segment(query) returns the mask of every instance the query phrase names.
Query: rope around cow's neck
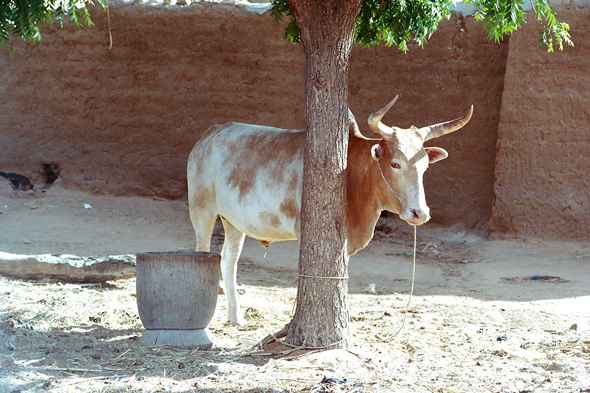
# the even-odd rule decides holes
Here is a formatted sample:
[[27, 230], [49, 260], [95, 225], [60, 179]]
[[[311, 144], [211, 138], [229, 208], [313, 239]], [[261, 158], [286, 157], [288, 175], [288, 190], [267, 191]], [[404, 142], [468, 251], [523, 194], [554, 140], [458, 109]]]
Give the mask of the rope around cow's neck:
[[[414, 225], [413, 257], [412, 277], [410, 294], [407, 302], [402, 323], [402, 324], [398, 330], [390, 339], [395, 338], [403, 329], [405, 325], [409, 308], [413, 293], [415, 280], [416, 253], [417, 233], [417, 227], [418, 226]], [[397, 196], [392, 188], [387, 181], [382, 171], [379, 160], [377, 160], [379, 171], [385, 183], [389, 189], [392, 195], [396, 197], [401, 203], [401, 199]]]
[[389, 184], [386, 179], [382, 171], [379, 160], [377, 160], [378, 168], [381, 175], [385, 183], [393, 196], [403, 205], [402, 201], [401, 200]]
[[[412, 299], [415, 281], [416, 254], [417, 244], [417, 226], [413, 225], [414, 229], [413, 252], [413, 261], [412, 276], [410, 294], [405, 308], [404, 317], [401, 325], [397, 332], [390, 337], [390, 340], [394, 338], [402, 331], [405, 326], [406, 321], [411, 300]], [[341, 280], [345, 280], [349, 278], [348, 276], [340, 277], [314, 276], [313, 275], [299, 274], [299, 277], [320, 279]], [[300, 349], [324, 349], [328, 347], [336, 345], [348, 339], [344, 338], [343, 340], [321, 347], [316, 347], [312, 348], [308, 347], [298, 347], [282, 342], [285, 345]], [[400, 198], [395, 193], [385, 178], [380, 165], [379, 161], [377, 161], [379, 170], [383, 179], [393, 196], [394, 196], [401, 202]], [[278, 338], [271, 334], [272, 337], [279, 342]]]

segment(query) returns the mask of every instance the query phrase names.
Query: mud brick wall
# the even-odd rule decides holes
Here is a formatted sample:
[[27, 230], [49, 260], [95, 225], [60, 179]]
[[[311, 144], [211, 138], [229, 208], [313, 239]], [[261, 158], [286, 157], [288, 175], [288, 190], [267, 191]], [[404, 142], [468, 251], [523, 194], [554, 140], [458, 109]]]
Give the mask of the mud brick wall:
[[52, 26], [45, 30], [43, 45], [29, 45], [16, 40], [13, 53], [1, 52], [0, 57], [0, 169], [34, 174], [41, 162], [58, 162], [63, 170], [62, 186], [115, 195], [144, 195], [165, 198], [183, 198], [186, 194], [186, 159], [193, 145], [210, 125], [231, 120], [294, 125], [302, 118], [302, 60], [298, 47], [281, 42], [282, 29], [267, 15], [263, 17], [233, 6], [205, 6], [181, 7], [113, 5], [110, 14], [114, 47], [109, 48], [106, 14], [101, 8], [91, 14], [96, 26], [89, 28], [67, 26], [62, 30]]
[[558, 18], [569, 23], [575, 47], [569, 47], [560, 53], [549, 54], [540, 47], [530, 44], [538, 39], [539, 28], [531, 14], [528, 23], [511, 37], [504, 87], [502, 109], [498, 131], [498, 145], [494, 203], [491, 223], [492, 237], [513, 236], [527, 236], [565, 240], [590, 240], [590, 38], [588, 34], [590, 27], [590, 7], [572, 4], [558, 10]]
[[[138, 195], [176, 199], [186, 198], [186, 160], [192, 147], [209, 126], [232, 120], [290, 128], [304, 128], [303, 57], [301, 47], [282, 41], [283, 27], [274, 23], [269, 13], [259, 15], [236, 6], [195, 3], [189, 6], [111, 5], [113, 46], [110, 50], [105, 12], [93, 9], [94, 28], [46, 27], [43, 45], [30, 45], [16, 40], [13, 53], [0, 52], [0, 170], [20, 172], [37, 179], [41, 162], [57, 162], [63, 170], [58, 186], [114, 195]], [[462, 116], [472, 103], [476, 108], [472, 121], [461, 131], [427, 143], [447, 149], [451, 157], [434, 165], [426, 172], [426, 191], [434, 222], [487, 231], [491, 216], [492, 233], [539, 234], [526, 229], [537, 225], [528, 210], [516, 206], [538, 201], [518, 192], [533, 168], [550, 175], [544, 177], [570, 179], [572, 215], [563, 218], [563, 200], [549, 199], [555, 192], [546, 192], [549, 208], [543, 207], [546, 221], [568, 223], [587, 208], [588, 184], [579, 174], [587, 167], [588, 150], [582, 150], [559, 170], [537, 153], [534, 164], [525, 165], [528, 139], [521, 137], [527, 119], [545, 126], [546, 143], [554, 139], [576, 147], [576, 141], [588, 144], [587, 134], [569, 128], [566, 134], [550, 132], [567, 120], [540, 116], [543, 112], [558, 111], [566, 115], [568, 99], [581, 103], [587, 98], [582, 79], [564, 79], [563, 92], [554, 93], [535, 82], [551, 75], [568, 74], [572, 60], [581, 75], [584, 56], [588, 57], [587, 46], [577, 37], [575, 50], [548, 56], [535, 43], [538, 28], [532, 20], [512, 38], [499, 44], [489, 42], [478, 21], [456, 15], [444, 22], [425, 48], [414, 47], [406, 54], [392, 47], [354, 48], [351, 59], [350, 105], [364, 133], [369, 134], [365, 118], [399, 93], [401, 98], [383, 122], [400, 126], [432, 124]], [[562, 15], [576, 31], [588, 30], [588, 15], [564, 8], [569, 13]], [[588, 237], [588, 226], [582, 218], [570, 229]], [[582, 127], [584, 107], [570, 112], [578, 129]], [[527, 101], [529, 118], [522, 117], [522, 100]], [[540, 101], [530, 89], [540, 89], [545, 98]], [[530, 191], [545, 185], [540, 175]], [[2, 187], [0, 197], [10, 196], [10, 189]], [[571, 230], [555, 231], [557, 237]], [[499, 129], [498, 161], [495, 165]]]

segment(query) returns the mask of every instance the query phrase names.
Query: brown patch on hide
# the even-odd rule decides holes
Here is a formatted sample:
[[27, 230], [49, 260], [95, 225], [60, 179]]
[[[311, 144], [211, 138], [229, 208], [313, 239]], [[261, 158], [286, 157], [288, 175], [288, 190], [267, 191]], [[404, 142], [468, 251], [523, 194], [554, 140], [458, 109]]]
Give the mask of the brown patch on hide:
[[256, 168], [251, 166], [242, 166], [238, 170], [234, 170], [230, 175], [228, 179], [229, 185], [238, 188], [239, 192], [239, 200], [243, 199], [248, 192], [254, 187], [254, 178], [256, 174]]
[[189, 205], [194, 209], [200, 210], [204, 210], [208, 205], [211, 201], [214, 195], [213, 191], [208, 188], [204, 186], [196, 186], [194, 192], [190, 192], [190, 196]]
[[289, 183], [288, 190], [289, 193], [292, 194], [296, 194], [299, 184], [299, 175], [296, 173], [294, 173]]
[[280, 210], [287, 218], [292, 219], [296, 219], [299, 215], [299, 211], [297, 203], [295, 199], [288, 199], [284, 201], [283, 201], [280, 206]]
[[[305, 135], [303, 132], [295, 132], [268, 128], [242, 138], [238, 142], [227, 145], [232, 157], [236, 164], [228, 180], [230, 185], [238, 188], [240, 200], [254, 187], [257, 173], [263, 174], [261, 178], [267, 178], [278, 184], [283, 183], [286, 175], [285, 170], [286, 165], [298, 159], [302, 160], [302, 152]], [[290, 182], [290, 188], [294, 181], [296, 189], [297, 177]]]
[[266, 224], [269, 224], [271, 227], [276, 228], [280, 226], [281, 225], [281, 221], [279, 216], [275, 213], [269, 212], [261, 212], [259, 215], [260, 219]]

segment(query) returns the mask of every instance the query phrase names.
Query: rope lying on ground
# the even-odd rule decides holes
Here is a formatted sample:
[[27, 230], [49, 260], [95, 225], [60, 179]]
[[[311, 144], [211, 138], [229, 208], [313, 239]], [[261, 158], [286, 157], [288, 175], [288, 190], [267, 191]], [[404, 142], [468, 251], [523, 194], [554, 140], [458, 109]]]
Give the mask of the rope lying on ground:
[[394, 335], [390, 337], [389, 341], [394, 338], [401, 332], [405, 325], [408, 313], [409, 307], [412, 297], [414, 288], [415, 278], [416, 256], [417, 231], [417, 227], [414, 225], [414, 232], [413, 255], [413, 262], [412, 277], [410, 293], [406, 306], [403, 319], [402, 324], [398, 330]]

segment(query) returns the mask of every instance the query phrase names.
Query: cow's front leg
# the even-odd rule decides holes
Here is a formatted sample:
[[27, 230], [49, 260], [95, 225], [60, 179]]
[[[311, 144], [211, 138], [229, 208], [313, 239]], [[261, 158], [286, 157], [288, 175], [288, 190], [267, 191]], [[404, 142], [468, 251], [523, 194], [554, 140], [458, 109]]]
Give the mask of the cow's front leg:
[[222, 222], [225, 232], [225, 238], [221, 254], [221, 264], [222, 276], [224, 283], [228, 304], [229, 321], [234, 325], [241, 325], [245, 324], [245, 320], [240, 311], [238, 303], [236, 283], [237, 273], [237, 263], [242, 250], [245, 238], [245, 234], [236, 228], [226, 220], [222, 218]]

